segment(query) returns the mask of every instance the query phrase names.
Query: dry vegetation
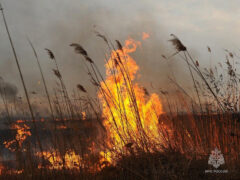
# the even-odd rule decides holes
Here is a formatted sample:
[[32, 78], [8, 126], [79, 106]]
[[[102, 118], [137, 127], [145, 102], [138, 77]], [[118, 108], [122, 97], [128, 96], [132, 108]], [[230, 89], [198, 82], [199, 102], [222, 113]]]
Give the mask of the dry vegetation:
[[[219, 64], [215, 67], [203, 68], [198, 61], [193, 58], [190, 53], [180, 40], [174, 34], [170, 41], [175, 47], [176, 53], [168, 57], [163, 55], [163, 60], [168, 61], [173, 57], [186, 62], [192, 82], [194, 94], [187, 91], [171, 76], [170, 80], [176, 89], [176, 94], [171, 94], [167, 91], [162, 90], [155, 93], [148, 92], [147, 88], [140, 85], [134, 80], [138, 70], [138, 66], [130, 54], [136, 50], [141, 43], [132, 39], [126, 40], [124, 46], [118, 40], [114, 44], [105, 36], [96, 31], [96, 35], [105, 42], [108, 53], [105, 63], [106, 75], [102, 74], [89, 54], [80, 44], [74, 43], [70, 45], [74, 50], [77, 56], [81, 57], [93, 88], [97, 90], [97, 98], [92, 97], [86, 88], [80, 84], [76, 84], [76, 89], [73, 93], [69, 93], [66, 87], [56, 58], [51, 50], [45, 49], [53, 63], [53, 74], [59, 82], [54, 89], [54, 93], [50, 93], [37, 53], [33, 45], [29, 40], [39, 68], [47, 100], [43, 105], [48, 107], [50, 114], [46, 117], [40, 117], [36, 115], [30, 96], [36, 94], [28, 89], [21, 73], [21, 69], [8, 28], [7, 30], [15, 57], [27, 100], [16, 98], [9, 100], [4, 86], [0, 86], [0, 92], [3, 104], [4, 115], [1, 119], [6, 120], [6, 128], [0, 130], [2, 139], [0, 173], [2, 179], [105, 179], [154, 179], [239, 179], [239, 152], [240, 146], [239, 139], [240, 135], [239, 130], [239, 84], [240, 80], [237, 71], [237, 64], [238, 56], [226, 49], [226, 65]], [[206, 174], [205, 170], [214, 168], [207, 164], [209, 155], [216, 146], [221, 150], [225, 159], [225, 163], [220, 169], [228, 169], [228, 174]], [[169, 100], [171, 96], [175, 96], [173, 104]], [[211, 54], [211, 48], [207, 49]]]

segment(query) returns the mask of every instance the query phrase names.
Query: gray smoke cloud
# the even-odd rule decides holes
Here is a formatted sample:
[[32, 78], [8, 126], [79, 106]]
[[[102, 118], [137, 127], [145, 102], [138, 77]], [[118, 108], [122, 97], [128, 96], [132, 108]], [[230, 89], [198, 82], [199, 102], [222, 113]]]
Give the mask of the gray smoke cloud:
[[[171, 25], [174, 23], [181, 29], [183, 25], [179, 25], [177, 21], [172, 22], [166, 9], [154, 6], [155, 3], [147, 1], [130, 1], [93, 0], [89, 1], [85, 0], [74, 0], [70, 1], [64, 0], [43, 0], [39, 1], [35, 0], [10, 0], [3, 3], [11, 32], [24, 74], [29, 91], [35, 91], [39, 94], [44, 93], [38, 68], [30, 47], [26, 39], [29, 37], [37, 50], [47, 83], [51, 88], [55, 86], [56, 79], [53, 74], [54, 63], [48, 57], [43, 48], [48, 48], [53, 51], [59, 64], [62, 75], [68, 89], [71, 90], [79, 83], [85, 86], [89, 90], [93, 89], [90, 83], [80, 56], [74, 53], [69, 44], [74, 43], [79, 43], [86, 49], [91, 57], [100, 68], [101, 71], [104, 75], [104, 59], [107, 48], [103, 41], [95, 36], [94, 30], [98, 30], [114, 41], [116, 39], [120, 40], [124, 45], [124, 40], [131, 37], [137, 40], [141, 40], [142, 31], [150, 34], [150, 38], [142, 42], [142, 46], [138, 48], [136, 52], [132, 54], [140, 68], [139, 73], [142, 74], [136, 78], [145, 86], [149, 88], [152, 84], [154, 88], [168, 88], [168, 76], [174, 72], [180, 83], [189, 86], [187, 82], [191, 82], [184, 62], [178, 59], [173, 59], [167, 62], [161, 57], [162, 54], [169, 55], [175, 52], [174, 48], [168, 42], [169, 34], [174, 33], [178, 35], [177, 29], [166, 28], [163, 24], [167, 24]], [[0, 18], [0, 56], [2, 60], [0, 64], [0, 75], [7, 79], [14, 81], [17, 86], [21, 86], [19, 77], [6, 34], [2, 20]], [[183, 44], [186, 40], [186, 46], [191, 45], [189, 39], [183, 37]], [[164, 21], [166, 22], [160, 22], [159, 18], [161, 13]], [[192, 51], [197, 58], [198, 56], [198, 51]], [[180, 31], [179, 38], [184, 32]], [[188, 32], [186, 30], [185, 37]]]
[[9, 100], [14, 100], [16, 97], [18, 93], [18, 89], [14, 84], [4, 81], [3, 78], [0, 77], [0, 93], [2, 94], [3, 98], [5, 98]]
[[[118, 6], [125, 2], [114, 4], [110, 1], [92, 1], [92, 3], [85, 1], [68, 3], [64, 0], [56, 1], [34, 1], [24, 0], [24, 2], [14, 1], [9, 1], [4, 3], [4, 8], [16, 48], [28, 87], [36, 91], [42, 92], [43, 88], [39, 85], [40, 75], [33, 54], [29, 45], [26, 40], [27, 35], [31, 39], [38, 52], [48, 83], [54, 86], [56, 79], [52, 73], [54, 66], [53, 62], [48, 58], [44, 48], [49, 48], [54, 52], [58, 62], [64, 79], [69, 89], [75, 88], [76, 84], [80, 83], [87, 87], [87, 89], [92, 89], [82, 63], [80, 56], [75, 54], [68, 44], [74, 42], [79, 43], [84, 46], [104, 74], [104, 60], [107, 47], [102, 40], [96, 37], [94, 30], [98, 30], [113, 40], [118, 39], [124, 44], [124, 40], [130, 37], [140, 40], [142, 32], [146, 32], [150, 34], [150, 39], [143, 43], [142, 49], [138, 49], [135, 54], [135, 58], [141, 69], [140, 69], [144, 82], [148, 79], [155, 79], [156, 76], [163, 76], [165, 67], [161, 67], [161, 61], [159, 58], [164, 49], [162, 37], [165, 33], [157, 24], [152, 14], [150, 13], [148, 8], [142, 10], [142, 4], [133, 4], [128, 7], [119, 9]], [[6, 34], [3, 28], [1, 28], [1, 35], [4, 43], [1, 43], [1, 54], [3, 61], [0, 69], [6, 79], [15, 80], [17, 85], [21, 86], [19, 81], [18, 74]]]

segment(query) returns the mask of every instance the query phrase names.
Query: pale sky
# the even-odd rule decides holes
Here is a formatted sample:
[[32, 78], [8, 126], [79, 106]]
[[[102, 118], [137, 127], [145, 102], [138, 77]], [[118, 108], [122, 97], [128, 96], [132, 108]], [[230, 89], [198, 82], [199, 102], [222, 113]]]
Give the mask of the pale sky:
[[[240, 31], [240, 14], [239, 1], [233, 0], [229, 1], [223, 0], [133, 0], [0, 0], [4, 6], [5, 12], [10, 29], [24, 72], [24, 76], [28, 77], [27, 84], [34, 90], [41, 91], [42, 87], [37, 86], [37, 82], [40, 78], [36, 63], [31, 50], [26, 40], [27, 36], [31, 39], [37, 50], [49, 83], [53, 83], [55, 78], [52, 74], [53, 63], [48, 58], [43, 48], [50, 48], [55, 52], [68, 87], [73, 87], [78, 83], [85, 84], [89, 89], [88, 78], [82, 66], [79, 56], [73, 53], [73, 51], [68, 45], [73, 42], [82, 44], [104, 72], [103, 59], [106, 48], [102, 42], [93, 34], [94, 26], [99, 30], [106, 33], [112, 40], [119, 39], [122, 43], [127, 37], [132, 37], [141, 40], [141, 32], [148, 32], [151, 36], [144, 44], [142, 48], [136, 54], [136, 60], [140, 67], [143, 82], [155, 81], [165, 77], [167, 72], [166, 67], [166, 63], [161, 60], [161, 54], [169, 54], [175, 51], [168, 41], [171, 33], [176, 34], [196, 57], [202, 65], [208, 66], [210, 57], [206, 47], [210, 46], [213, 52], [211, 58], [215, 61], [224, 61], [224, 48], [239, 53], [240, 45], [238, 36]], [[16, 84], [20, 87], [15, 64], [3, 24], [2, 17], [0, 19], [0, 76], [12, 83]], [[184, 77], [185, 69], [178, 68], [183, 66], [178, 62], [175, 62], [176, 73], [181, 73]]]

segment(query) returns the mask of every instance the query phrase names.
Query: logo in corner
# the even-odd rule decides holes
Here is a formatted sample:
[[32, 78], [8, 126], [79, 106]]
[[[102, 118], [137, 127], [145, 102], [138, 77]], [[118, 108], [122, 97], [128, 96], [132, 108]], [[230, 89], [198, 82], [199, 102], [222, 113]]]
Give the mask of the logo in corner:
[[219, 151], [217, 147], [216, 146], [215, 150], [212, 151], [209, 157], [208, 164], [213, 166], [213, 167], [217, 169], [221, 164], [222, 166], [225, 162], [223, 155], [220, 150]]

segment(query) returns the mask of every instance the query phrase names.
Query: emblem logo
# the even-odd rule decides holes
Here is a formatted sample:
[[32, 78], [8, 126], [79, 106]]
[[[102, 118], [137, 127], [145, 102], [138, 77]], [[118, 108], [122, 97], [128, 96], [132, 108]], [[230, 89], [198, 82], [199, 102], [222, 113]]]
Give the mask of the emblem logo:
[[219, 151], [217, 147], [216, 146], [215, 150], [212, 151], [209, 157], [208, 164], [213, 166], [213, 167], [217, 169], [221, 164], [222, 166], [225, 162], [223, 155], [220, 150]]

